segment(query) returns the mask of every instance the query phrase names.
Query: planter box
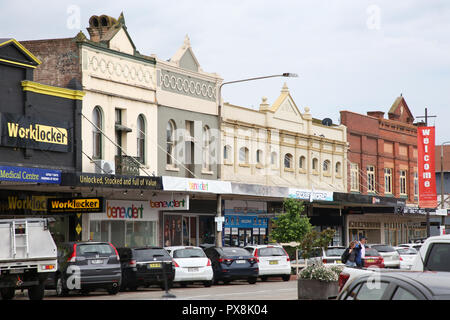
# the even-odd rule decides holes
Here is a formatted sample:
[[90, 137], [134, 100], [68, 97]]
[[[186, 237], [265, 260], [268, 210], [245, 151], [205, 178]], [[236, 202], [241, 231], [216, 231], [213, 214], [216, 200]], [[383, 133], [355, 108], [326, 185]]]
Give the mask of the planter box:
[[304, 279], [298, 279], [298, 300], [326, 300], [330, 298], [335, 298], [338, 294], [338, 282], [336, 281], [332, 282], [328, 282], [316, 280]]

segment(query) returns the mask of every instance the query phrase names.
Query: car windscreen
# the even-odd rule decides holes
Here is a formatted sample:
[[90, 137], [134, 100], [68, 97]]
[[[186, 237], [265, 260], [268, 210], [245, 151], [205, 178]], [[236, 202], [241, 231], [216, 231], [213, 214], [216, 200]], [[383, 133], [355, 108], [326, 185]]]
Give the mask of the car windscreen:
[[393, 247], [385, 245], [373, 245], [372, 247], [378, 251], [379, 252], [395, 252], [395, 249]]
[[183, 249], [177, 249], [173, 251], [173, 257], [176, 258], [191, 258], [206, 257], [205, 252], [204, 254], [203, 250], [195, 248], [185, 248]]
[[284, 256], [286, 255], [283, 249], [278, 247], [268, 247], [264, 248], [259, 248], [258, 251], [258, 256], [262, 257], [269, 256]]
[[376, 257], [380, 256], [379, 252], [376, 249], [370, 248], [366, 248], [365, 251], [365, 255], [366, 257], [373, 256], [378, 256]]
[[425, 270], [434, 271], [443, 271], [450, 272], [450, 243], [435, 243], [431, 245], [431, 249], [427, 255], [426, 260]]
[[246, 256], [250, 255], [248, 251], [242, 248], [228, 247], [223, 247], [222, 249], [226, 257], [227, 256]]
[[108, 244], [77, 244], [76, 249], [76, 255], [79, 256], [91, 256], [96, 255], [109, 256], [115, 253], [112, 247]]
[[326, 256], [329, 257], [336, 256], [341, 257], [345, 250], [345, 248], [328, 248], [326, 251]]
[[168, 259], [170, 259], [170, 255], [168, 253], [165, 249], [149, 249], [145, 248], [147, 249], [135, 249], [134, 252], [134, 258], [138, 261], [144, 261], [153, 260], [154, 258], [159, 259], [163, 258]]
[[401, 255], [416, 255], [418, 253], [416, 249], [412, 248], [401, 248], [397, 249], [397, 252]]

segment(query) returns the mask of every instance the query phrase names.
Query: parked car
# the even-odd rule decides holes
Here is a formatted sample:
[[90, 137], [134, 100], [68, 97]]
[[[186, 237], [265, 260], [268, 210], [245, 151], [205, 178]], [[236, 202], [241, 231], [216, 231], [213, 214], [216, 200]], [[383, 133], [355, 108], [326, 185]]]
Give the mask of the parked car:
[[205, 250], [206, 255], [211, 261], [214, 276], [213, 280], [215, 284], [219, 281], [223, 281], [223, 283], [227, 284], [233, 280], [237, 280], [242, 279], [246, 280], [251, 284], [256, 283], [258, 275], [259, 267], [257, 262], [257, 258], [252, 255], [246, 250], [244, 248], [236, 247], [212, 247]]
[[414, 264], [414, 260], [417, 256], [418, 255], [418, 251], [412, 247], [395, 247], [396, 251], [399, 253], [400, 257], [400, 269], [404, 269], [408, 270], [411, 269], [412, 265]]
[[398, 247], [411, 248], [415, 249], [415, 250], [419, 251], [422, 245], [422, 243], [409, 243], [407, 244], [399, 244]]
[[211, 261], [200, 247], [188, 246], [174, 246], [165, 248], [172, 258], [175, 269], [175, 276], [173, 281], [184, 287], [188, 284], [196, 282], [202, 282], [207, 287], [211, 286], [213, 279], [213, 272], [211, 264]]
[[393, 247], [389, 245], [379, 244], [373, 244], [369, 245], [366, 245], [366, 248], [373, 248], [377, 250], [380, 253], [384, 260], [384, 264], [386, 268], [399, 268], [400, 266], [400, 256], [397, 251]]
[[376, 283], [373, 282], [374, 274], [364, 274], [359, 276], [354, 280], [343, 290], [342, 290], [337, 298], [339, 300], [450, 300], [450, 287], [447, 282], [450, 276], [450, 272], [423, 272], [401, 271], [391, 271], [378, 274]]
[[172, 263], [172, 259], [168, 252], [162, 247], [144, 247], [140, 248], [118, 248], [122, 267], [122, 281], [121, 290], [127, 290], [125, 289], [135, 290], [142, 286], [159, 285], [163, 291], [166, 287], [171, 288], [174, 279], [175, 271]]
[[385, 268], [384, 262], [384, 258], [381, 255], [376, 249], [372, 248], [366, 248], [365, 257], [363, 260], [363, 267], [367, 268], [370, 267]]
[[282, 246], [278, 245], [254, 245], [245, 247], [245, 248], [249, 253], [257, 258], [258, 265], [259, 269], [258, 275], [264, 282], [270, 277], [282, 277], [283, 281], [290, 281], [291, 268], [290, 259], [287, 253]]
[[[347, 247], [341, 246], [331, 246], [326, 249], [320, 248], [313, 248], [309, 258], [307, 259], [307, 263], [310, 264], [316, 262], [321, 262], [325, 264], [334, 264], [343, 265], [342, 260], [341, 262], [341, 257]], [[301, 265], [305, 265], [305, 260], [302, 256], [301, 250], [299, 250], [299, 256], [298, 263]]]
[[59, 244], [57, 248], [58, 262], [57, 270], [52, 276], [52, 280], [47, 282], [47, 288], [55, 288], [57, 296], [65, 296], [72, 290], [76, 290], [86, 294], [93, 290], [100, 289], [106, 289], [109, 294], [117, 294], [120, 288], [122, 278], [120, 260], [119, 255], [116, 249], [112, 244], [105, 242], [69, 242]]

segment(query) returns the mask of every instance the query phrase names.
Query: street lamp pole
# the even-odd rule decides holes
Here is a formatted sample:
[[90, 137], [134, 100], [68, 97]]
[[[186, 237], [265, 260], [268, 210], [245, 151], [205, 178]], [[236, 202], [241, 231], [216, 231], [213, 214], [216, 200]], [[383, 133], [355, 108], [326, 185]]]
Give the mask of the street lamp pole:
[[[219, 123], [218, 124], [220, 137], [218, 138], [221, 142], [221, 136], [222, 114], [222, 87], [225, 85], [243, 82], [265, 79], [269, 78], [282, 77], [298, 77], [298, 75], [294, 73], [284, 73], [280, 74], [265, 76], [256, 77], [237, 80], [227, 82], [223, 82], [219, 87], [218, 92], [218, 119]], [[217, 210], [216, 221], [220, 221], [222, 219], [222, 195], [218, 193], [217, 198]], [[216, 227], [216, 247], [222, 247], [223, 236], [222, 235], [222, 230], [218, 230]], [[218, 159], [217, 164], [217, 180], [221, 180], [221, 163], [222, 159]], [[220, 148], [218, 154], [220, 158], [220, 151], [222, 147], [220, 143]]]
[[[443, 146], [446, 144], [450, 144], [450, 141], [446, 141], [448, 142], [443, 142], [441, 145], [441, 151], [440, 160], [441, 164], [440, 173], [441, 193], [441, 209], [444, 209], [444, 177], [443, 154]], [[444, 226], [445, 228], [445, 216], [442, 216], [441, 219], [441, 227]]]

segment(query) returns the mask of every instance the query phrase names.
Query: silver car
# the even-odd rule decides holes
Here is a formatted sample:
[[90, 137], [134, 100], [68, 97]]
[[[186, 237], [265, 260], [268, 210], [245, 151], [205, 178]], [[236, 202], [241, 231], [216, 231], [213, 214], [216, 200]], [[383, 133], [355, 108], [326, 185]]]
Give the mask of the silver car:
[[400, 268], [400, 257], [399, 253], [395, 250], [395, 248], [389, 245], [379, 244], [373, 244], [369, 245], [366, 245], [366, 247], [373, 248], [377, 250], [383, 258], [384, 260], [384, 264], [386, 268]]

